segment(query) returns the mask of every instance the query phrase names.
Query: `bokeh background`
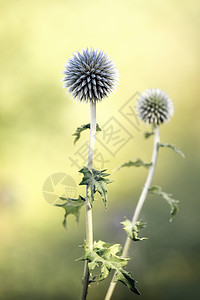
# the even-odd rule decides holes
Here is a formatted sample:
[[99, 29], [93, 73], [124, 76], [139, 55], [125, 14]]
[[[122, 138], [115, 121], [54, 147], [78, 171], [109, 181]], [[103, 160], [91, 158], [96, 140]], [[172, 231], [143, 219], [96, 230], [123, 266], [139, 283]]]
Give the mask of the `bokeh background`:
[[[85, 235], [85, 215], [82, 209], [79, 225], [77, 225], [74, 216], [69, 217], [67, 231], [62, 225], [64, 211], [51, 205], [52, 195], [61, 193], [69, 187], [81, 194], [84, 190], [78, 187], [81, 177], [76, 166], [72, 164], [70, 158], [77, 158], [77, 152], [88, 139], [89, 133], [85, 132], [80, 141], [74, 147], [72, 134], [78, 126], [89, 122], [89, 105], [76, 103], [63, 91], [61, 82], [63, 66], [67, 58], [74, 52], [83, 48], [92, 46], [103, 50], [111, 56], [120, 72], [120, 83], [115, 94], [97, 105], [98, 124], [103, 125], [113, 116], [133, 137], [113, 156], [97, 141], [96, 146], [107, 162], [104, 166], [110, 171], [125, 161], [139, 157], [147, 161], [151, 159], [152, 139], [144, 140], [143, 134], [148, 128], [137, 122], [138, 130], [118, 111], [131, 97], [147, 88], [158, 87], [166, 91], [174, 101], [175, 113], [171, 121], [161, 129], [161, 141], [177, 144], [187, 157], [183, 159], [168, 149], [161, 149], [157, 168], [153, 183], [162, 186], [163, 190], [172, 193], [175, 199], [180, 199], [180, 211], [173, 223], [169, 223], [169, 207], [160, 197], [149, 196], [141, 216], [149, 225], [141, 232], [150, 239], [133, 245], [129, 254], [132, 258], [128, 268], [138, 282], [142, 300], [179, 299], [200, 299], [199, 284], [199, 173], [200, 161], [199, 156], [200, 106], [199, 102], [200, 5], [198, 0], [167, 1], [153, 0], [99, 1], [45, 0], [41, 1], [9, 0], [0, 0], [0, 188], [0, 298], [4, 300], [23, 299], [61, 299], [74, 300], [79, 299], [83, 264], [74, 260], [82, 255], [82, 249], [77, 246], [83, 243]], [[110, 176], [115, 180], [109, 187], [109, 200], [107, 213], [99, 199], [94, 206], [94, 225], [95, 239], [118, 243], [124, 243], [125, 235], [120, 224], [124, 216], [131, 217], [147, 173], [145, 169], [130, 168], [122, 170]], [[104, 298], [109, 280], [97, 285], [92, 285], [87, 299], [99, 300]], [[138, 297], [119, 283], [112, 299], [134, 299]], [[67, 174], [68, 181], [63, 184], [62, 180], [53, 181], [53, 186], [43, 187], [46, 179], [57, 173]], [[49, 198], [45, 200], [43, 193], [45, 189], [49, 190]]]

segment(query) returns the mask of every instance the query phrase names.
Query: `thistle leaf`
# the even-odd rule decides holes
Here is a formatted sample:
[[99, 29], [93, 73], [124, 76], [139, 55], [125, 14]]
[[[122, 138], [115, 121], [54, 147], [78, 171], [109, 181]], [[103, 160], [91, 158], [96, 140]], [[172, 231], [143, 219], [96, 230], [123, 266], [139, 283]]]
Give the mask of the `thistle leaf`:
[[179, 208], [179, 201], [174, 199], [171, 197], [172, 195], [162, 191], [162, 188], [158, 186], [152, 186], [149, 190], [149, 192], [153, 194], [157, 194], [163, 197], [167, 202], [170, 205], [171, 211], [170, 210], [171, 217], [169, 221], [172, 222], [174, 215], [175, 217], [178, 212]]
[[153, 135], [154, 135], [154, 134], [153, 130], [152, 132], [145, 132], [144, 135], [145, 139], [147, 139]]
[[133, 167], [131, 166], [137, 167], [144, 166], [142, 167], [148, 168], [153, 164], [151, 163], [145, 163], [140, 159], [135, 160], [137, 161], [130, 161], [125, 163], [121, 165], [116, 169], [113, 171], [116, 171], [124, 167]]
[[104, 172], [107, 170], [97, 170], [93, 169], [89, 170], [87, 167], [83, 167], [79, 172], [83, 174], [84, 176], [82, 180], [79, 185], [86, 185], [90, 191], [90, 202], [92, 206], [94, 199], [94, 195], [97, 191], [100, 194], [105, 206], [106, 208], [107, 206], [107, 192], [106, 185], [112, 182], [112, 181], [105, 177], [109, 176], [110, 174]]
[[134, 226], [133, 224], [129, 219], [125, 218], [125, 221], [121, 222], [121, 223], [123, 226], [123, 228], [126, 232], [129, 238], [133, 240], [134, 241], [139, 241], [148, 239], [145, 237], [141, 237], [143, 238], [138, 237], [139, 230], [145, 227], [146, 225], [146, 224], [141, 222], [141, 221], [136, 222]]
[[[75, 145], [76, 143], [80, 138], [82, 132], [88, 129], [90, 129], [90, 124], [84, 124], [86, 125], [82, 125], [76, 129], [76, 132], [72, 135], [75, 136], [74, 143]], [[97, 123], [96, 127], [96, 131], [101, 131], [101, 129]]]
[[135, 280], [131, 277], [130, 273], [124, 270], [120, 270], [119, 273], [118, 271], [114, 278], [114, 282], [115, 282], [119, 281], [120, 282], [126, 286], [133, 292], [138, 295], [140, 295], [140, 293], [136, 287], [135, 284]]
[[93, 248], [91, 251], [85, 241], [84, 247], [85, 251], [85, 255], [77, 260], [81, 261], [88, 260], [88, 266], [91, 277], [93, 275], [92, 273], [96, 267], [100, 267], [100, 273], [97, 279], [99, 282], [107, 278], [111, 270], [117, 271], [114, 281], [119, 281], [126, 285], [130, 290], [139, 295], [140, 294], [135, 285], [135, 281], [128, 272], [123, 269], [127, 264], [130, 258], [124, 258], [120, 257], [121, 253], [121, 246], [118, 244], [108, 244], [102, 241], [97, 241], [99, 242], [94, 242]]
[[178, 148], [171, 144], [165, 143], [160, 143], [159, 142], [158, 147], [167, 147], [171, 149], [182, 157], [185, 158], [185, 156], [183, 152], [178, 149]]
[[75, 216], [77, 223], [79, 220], [80, 210], [82, 206], [83, 206], [85, 202], [85, 197], [84, 199], [80, 194], [78, 199], [68, 198], [60, 197], [61, 201], [62, 200], [66, 202], [62, 204], [56, 204], [56, 206], [61, 207], [65, 210], [65, 211], [64, 219], [63, 224], [65, 228], [67, 224], [67, 216], [71, 214]]

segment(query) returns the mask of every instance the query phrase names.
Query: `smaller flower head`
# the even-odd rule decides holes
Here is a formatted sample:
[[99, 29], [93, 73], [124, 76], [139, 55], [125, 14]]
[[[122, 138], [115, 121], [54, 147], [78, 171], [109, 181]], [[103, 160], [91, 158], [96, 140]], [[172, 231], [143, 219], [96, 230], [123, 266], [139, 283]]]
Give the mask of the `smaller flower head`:
[[68, 92], [72, 94], [72, 96], [80, 101], [93, 102], [97, 101], [101, 101], [105, 97], [107, 97], [109, 93], [113, 92], [116, 86], [118, 78], [118, 73], [114, 64], [110, 58], [102, 51], [95, 50], [91, 48], [89, 49], [83, 49], [81, 53], [78, 52], [71, 57], [66, 63], [64, 72], [65, 76], [63, 79], [64, 83], [64, 88], [68, 88]]
[[155, 125], [159, 125], [163, 123], [164, 122], [168, 121], [173, 114], [173, 104], [171, 100], [165, 92], [159, 89], [148, 89], [140, 95], [137, 101], [137, 111], [139, 116], [141, 120], [147, 123]]

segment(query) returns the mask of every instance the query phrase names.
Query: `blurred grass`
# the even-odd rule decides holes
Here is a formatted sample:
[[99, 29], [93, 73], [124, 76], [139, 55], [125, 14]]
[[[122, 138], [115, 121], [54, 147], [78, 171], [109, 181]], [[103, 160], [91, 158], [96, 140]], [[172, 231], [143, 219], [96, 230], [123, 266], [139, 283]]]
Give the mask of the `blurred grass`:
[[[183, 160], [168, 150], [161, 149], [158, 166], [155, 177], [154, 183], [162, 186], [164, 191], [173, 193], [174, 197], [180, 200], [180, 212], [172, 224], [168, 224], [169, 208], [159, 197], [149, 197], [141, 217], [149, 223], [143, 234], [150, 239], [137, 245], [131, 251], [132, 260], [129, 267], [137, 281], [142, 294], [141, 299], [198, 299], [200, 295], [198, 266], [199, 262], [199, 173], [200, 167], [199, 150], [200, 110], [199, 97], [200, 6], [199, 1], [160, 1], [156, 0], [144, 1], [70, 1], [50, 1], [0, 0], [0, 100], [0, 165], [0, 295], [0, 299], [78, 299], [81, 287], [82, 263], [73, 261], [82, 254], [78, 246], [84, 240], [84, 213], [82, 212], [79, 226], [71, 216], [67, 231], [62, 227], [63, 211], [46, 203], [42, 195], [42, 186], [47, 177], [56, 172], [64, 172], [71, 175], [78, 184], [80, 178], [75, 167], [71, 167], [70, 159], [81, 144], [74, 148], [72, 134], [77, 126], [89, 122], [89, 107], [71, 100], [62, 89], [60, 81], [65, 60], [75, 51], [90, 46], [105, 50], [117, 64], [120, 74], [120, 84], [115, 94], [98, 105], [98, 124], [103, 124], [113, 115], [135, 136], [114, 158], [110, 157], [106, 167], [111, 170], [128, 159], [139, 157], [149, 161], [151, 154], [151, 140], [144, 142], [143, 137], [117, 111], [136, 91], [140, 92], [147, 88], [158, 87], [166, 91], [174, 101], [175, 114], [170, 123], [162, 127], [161, 137], [163, 142], [176, 143], [185, 153], [187, 159]], [[116, 181], [109, 186], [109, 201], [108, 210], [105, 214], [102, 202], [95, 204], [94, 214], [96, 239], [123, 243], [125, 236], [119, 224], [125, 215], [130, 218], [145, 179], [146, 171], [142, 169], [126, 169], [112, 175]], [[95, 300], [102, 299], [109, 281], [96, 286], [91, 287], [89, 298]], [[116, 291], [114, 299], [131, 299], [136, 297], [119, 284]], [[83, 142], [87, 140], [88, 132], [82, 138]], [[147, 128], [140, 125], [141, 133]]]

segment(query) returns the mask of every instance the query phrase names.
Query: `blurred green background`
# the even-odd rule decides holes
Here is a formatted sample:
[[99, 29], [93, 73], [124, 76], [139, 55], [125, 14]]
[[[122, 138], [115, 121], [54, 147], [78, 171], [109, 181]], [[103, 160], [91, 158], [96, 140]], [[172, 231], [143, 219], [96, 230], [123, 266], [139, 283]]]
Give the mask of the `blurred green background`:
[[[151, 159], [152, 139], [145, 141], [142, 133], [148, 129], [141, 124], [137, 124], [139, 131], [118, 111], [136, 92], [141, 92], [147, 88], [158, 87], [166, 91], [174, 103], [175, 111], [173, 119], [161, 128], [161, 141], [173, 143], [182, 149], [186, 156], [184, 160], [169, 149], [161, 149], [157, 168], [153, 183], [162, 186], [164, 191], [173, 193], [174, 198], [180, 200], [180, 211], [173, 223], [169, 223], [169, 206], [157, 196], [149, 196], [141, 216], [149, 225], [141, 232], [150, 239], [134, 244], [130, 250], [131, 261], [128, 268], [138, 282], [142, 300], [179, 299], [199, 299], [199, 255], [199, 173], [200, 161], [199, 156], [200, 106], [199, 102], [200, 48], [200, 2], [196, 0], [173, 1], [145, 0], [87, 1], [57, 0], [30, 1], [20, 0], [0, 0], [0, 6], [0, 189], [0, 298], [4, 300], [19, 299], [61, 299], [74, 300], [79, 299], [83, 264], [74, 260], [82, 255], [82, 251], [78, 246], [83, 243], [85, 235], [85, 217], [83, 208], [78, 226], [73, 216], [69, 217], [67, 231], [62, 225], [64, 211], [51, 205], [43, 197], [43, 185], [46, 179], [53, 174], [64, 173], [71, 176], [78, 187], [81, 177], [76, 166], [72, 166], [70, 159], [76, 157], [76, 152], [88, 140], [89, 132], [85, 133], [79, 142], [74, 147], [72, 134], [78, 126], [89, 122], [89, 106], [72, 100], [62, 88], [61, 78], [64, 62], [77, 50], [92, 46], [108, 53], [117, 65], [120, 73], [120, 83], [115, 94], [97, 105], [97, 118], [100, 126], [114, 116], [133, 137], [114, 157], [97, 142], [96, 146], [108, 162], [104, 166], [110, 171], [125, 161], [139, 157], [147, 161]], [[107, 213], [100, 200], [94, 204], [94, 225], [95, 239], [118, 243], [124, 243], [125, 235], [120, 224], [124, 216], [131, 217], [147, 173], [145, 169], [130, 168], [111, 175], [115, 181], [109, 187], [109, 199]], [[98, 285], [92, 284], [88, 299], [98, 300], [104, 297], [109, 280]], [[112, 299], [133, 299], [137, 297], [119, 283]], [[57, 193], [62, 193], [62, 186], [56, 185]], [[78, 188], [78, 192], [85, 191]]]

